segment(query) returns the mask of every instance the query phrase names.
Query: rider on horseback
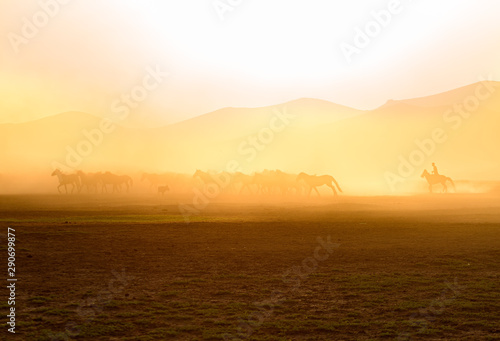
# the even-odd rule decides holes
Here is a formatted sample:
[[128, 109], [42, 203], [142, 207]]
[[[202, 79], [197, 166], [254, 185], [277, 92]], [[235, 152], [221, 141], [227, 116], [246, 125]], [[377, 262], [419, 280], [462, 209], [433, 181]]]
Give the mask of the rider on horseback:
[[443, 192], [447, 192], [447, 188], [446, 183], [448, 180], [452, 185], [454, 189], [455, 187], [454, 183], [452, 179], [444, 175], [440, 175], [434, 162], [432, 165], [433, 169], [432, 174], [430, 173], [425, 169], [421, 175], [421, 177], [426, 179], [429, 184], [429, 190], [432, 194], [432, 186], [436, 184], [442, 184], [443, 188]]
[[439, 175], [437, 167], [435, 164], [436, 163], [432, 163], [433, 170], [432, 173], [434, 175]]

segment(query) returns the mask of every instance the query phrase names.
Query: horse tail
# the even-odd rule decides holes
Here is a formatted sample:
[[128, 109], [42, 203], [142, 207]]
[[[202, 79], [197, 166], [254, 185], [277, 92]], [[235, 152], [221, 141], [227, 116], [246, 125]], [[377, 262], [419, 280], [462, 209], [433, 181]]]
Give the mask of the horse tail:
[[343, 192], [339, 185], [335, 179], [335, 178], [332, 177], [333, 184], [334, 182], [336, 186], [341, 193], [343, 193]]
[[447, 177], [446, 180], [450, 181], [452, 185], [455, 192], [456, 192], [456, 188], [454, 183], [452, 179], [449, 177]]

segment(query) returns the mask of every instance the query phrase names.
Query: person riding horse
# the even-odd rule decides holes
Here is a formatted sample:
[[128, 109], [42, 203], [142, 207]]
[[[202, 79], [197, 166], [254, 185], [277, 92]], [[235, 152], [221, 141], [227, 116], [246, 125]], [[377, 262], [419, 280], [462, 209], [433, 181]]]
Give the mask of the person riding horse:
[[448, 180], [452, 185], [454, 189], [455, 187], [454, 183], [452, 179], [444, 175], [439, 174], [438, 171], [437, 167], [434, 162], [432, 165], [433, 169], [432, 174], [430, 173], [425, 169], [421, 175], [421, 177], [426, 179], [429, 185], [429, 190], [432, 194], [432, 186], [436, 184], [442, 184], [443, 188], [443, 192], [447, 192], [447, 188], [446, 183]]
[[432, 163], [433, 170], [432, 173], [434, 175], [439, 175], [437, 167], [435, 164], [436, 163]]

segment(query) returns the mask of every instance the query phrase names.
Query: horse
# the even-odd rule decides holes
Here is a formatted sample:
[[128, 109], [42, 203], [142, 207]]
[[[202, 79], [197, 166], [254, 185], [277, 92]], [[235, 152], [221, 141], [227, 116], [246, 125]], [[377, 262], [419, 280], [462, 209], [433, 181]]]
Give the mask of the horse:
[[271, 171], [266, 169], [263, 171], [254, 173], [252, 180], [252, 184], [255, 184], [257, 187], [257, 194], [269, 195], [272, 194], [273, 189], [274, 185], [273, 171]]
[[421, 175], [421, 177], [426, 179], [429, 185], [429, 192], [432, 193], [432, 186], [436, 184], [442, 184], [443, 186], [443, 192], [447, 193], [447, 186], [445, 182], [450, 181], [452, 185], [454, 190], [456, 190], [455, 185], [452, 179], [451, 178], [444, 175], [436, 174], [431, 174], [426, 170], [425, 169]]
[[265, 170], [260, 173], [255, 173], [253, 179], [253, 183], [257, 185], [257, 189], [258, 193], [268, 195], [285, 195], [289, 194], [293, 190], [295, 190], [295, 194], [300, 193], [300, 189], [301, 185], [296, 180], [296, 176], [292, 174], [285, 173], [280, 170]]
[[80, 170], [76, 172], [79, 177], [81, 185], [79, 191], [80, 193], [85, 185], [87, 189], [87, 193], [90, 193], [92, 187], [94, 188], [94, 192], [97, 193], [97, 190], [99, 182], [99, 178], [96, 173], [84, 173], [84, 172]]
[[253, 182], [253, 177], [249, 175], [245, 174], [241, 172], [235, 172], [233, 176], [233, 183], [236, 184], [241, 184], [240, 191], [239, 189], [239, 194], [243, 194], [244, 190], [247, 189], [247, 190], [250, 194], [254, 194], [251, 188], [251, 186]]
[[66, 193], [67, 194], [68, 194], [67, 185], [71, 184], [72, 188], [71, 192], [72, 194], [75, 188], [75, 186], [79, 192], [80, 188], [80, 182], [79, 178], [77, 174], [63, 174], [59, 169], [55, 169], [51, 175], [52, 176], [57, 176], [59, 181], [59, 185], [57, 188], [59, 193], [62, 193], [60, 189], [61, 186], [64, 186]]
[[214, 185], [218, 187], [222, 191], [226, 190], [227, 191], [234, 191], [234, 187], [232, 182], [232, 178], [231, 174], [223, 171], [218, 173], [208, 173], [197, 169], [193, 176], [193, 179], [199, 178], [203, 183], [206, 186], [210, 185]]
[[296, 181], [296, 176], [292, 174], [285, 173], [280, 170], [271, 171], [274, 184], [282, 195], [286, 195], [290, 193], [300, 194], [301, 192], [301, 183]]
[[169, 191], [170, 189], [168, 185], [164, 185], [162, 186], [158, 186], [158, 194], [164, 195], [166, 191]]
[[199, 178], [204, 184], [208, 184], [215, 183], [215, 182], [211, 174], [208, 173], [200, 170], [195, 170], [197, 171], [193, 174], [193, 178]]
[[128, 193], [130, 188], [133, 184], [133, 181], [131, 177], [127, 175], [116, 175], [116, 181], [118, 184], [120, 190], [121, 190], [121, 186], [123, 183], [126, 187], [126, 192]]
[[129, 188], [132, 186], [133, 182], [132, 178], [127, 175], [117, 175], [112, 173], [108, 171], [104, 173], [98, 173], [98, 177], [102, 183], [102, 192], [107, 192], [107, 185], [112, 185], [112, 193], [119, 192], [121, 191], [121, 185], [124, 184], [126, 185], [126, 191], [129, 192]]
[[112, 173], [108, 171], [104, 173], [100, 172], [97, 173], [96, 176], [98, 179], [102, 186], [101, 191], [101, 193], [108, 193], [107, 185], [112, 185], [112, 193], [114, 193], [118, 191], [118, 186], [115, 179], [116, 175]]
[[331, 188], [335, 196], [338, 195], [336, 190], [332, 183], [334, 183], [340, 192], [343, 192], [336, 180], [332, 176], [328, 175], [317, 176], [315, 175], [309, 175], [303, 172], [301, 172], [297, 177], [296, 181], [298, 182], [302, 180], [309, 186], [309, 190], [307, 195], [309, 196], [313, 188], [320, 197], [319, 191], [316, 187], [325, 185]]

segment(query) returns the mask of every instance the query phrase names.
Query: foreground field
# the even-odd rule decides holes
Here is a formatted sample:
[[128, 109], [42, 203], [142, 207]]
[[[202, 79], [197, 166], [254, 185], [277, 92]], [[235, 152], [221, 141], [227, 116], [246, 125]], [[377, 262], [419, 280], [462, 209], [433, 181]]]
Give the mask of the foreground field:
[[[500, 298], [499, 277], [500, 263], [500, 201], [498, 197], [479, 195], [443, 195], [414, 197], [330, 198], [291, 203], [266, 202], [229, 203], [229, 199], [212, 203], [187, 223], [173, 200], [152, 197], [100, 196], [40, 196], [0, 196], [1, 248], [5, 251], [7, 226], [16, 229], [17, 314], [15, 335], [8, 333], [6, 324], [0, 334], [9, 339], [32, 340], [324, 340], [500, 340]], [[5, 316], [8, 310], [6, 298], [1, 304]]]

